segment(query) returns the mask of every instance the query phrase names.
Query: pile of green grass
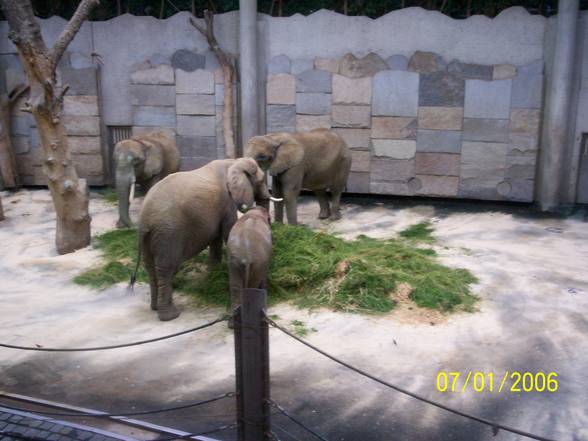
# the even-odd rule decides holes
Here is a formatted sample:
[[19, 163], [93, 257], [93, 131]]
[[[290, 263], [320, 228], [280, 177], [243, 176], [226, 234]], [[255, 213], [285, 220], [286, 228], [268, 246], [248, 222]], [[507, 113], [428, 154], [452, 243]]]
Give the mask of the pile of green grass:
[[[306, 308], [327, 307], [337, 310], [367, 313], [381, 313], [391, 311], [396, 305], [394, 291], [398, 283], [408, 283], [413, 289], [410, 297], [418, 306], [445, 311], [460, 309], [470, 310], [475, 300], [469, 286], [477, 280], [466, 270], [449, 268], [437, 263], [434, 250], [422, 246], [433, 241], [431, 225], [419, 224], [402, 232], [400, 239], [378, 240], [362, 236], [350, 242], [332, 235], [311, 230], [305, 227], [273, 224], [273, 255], [268, 284], [269, 302], [289, 301]], [[128, 279], [136, 261], [137, 247], [137, 232], [133, 229], [111, 231], [96, 237], [95, 246], [103, 251], [104, 263], [81, 274], [74, 279], [76, 283], [102, 288]], [[174, 280], [174, 289], [193, 295], [203, 303], [213, 305], [229, 305], [228, 278], [226, 263], [209, 273], [206, 269], [207, 252], [203, 252], [183, 265]], [[139, 281], [147, 282], [147, 274], [142, 268], [137, 276]]]

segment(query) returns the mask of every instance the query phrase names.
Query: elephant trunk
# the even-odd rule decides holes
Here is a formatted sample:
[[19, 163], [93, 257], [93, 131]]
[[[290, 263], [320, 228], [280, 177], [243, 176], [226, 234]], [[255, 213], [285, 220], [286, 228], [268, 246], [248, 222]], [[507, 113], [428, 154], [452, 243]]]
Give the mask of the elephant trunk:
[[117, 228], [128, 228], [132, 226], [132, 223], [129, 216], [129, 209], [131, 196], [134, 192], [135, 179], [134, 170], [131, 171], [117, 170], [116, 175], [116, 189], [118, 198], [119, 214], [119, 219], [117, 223]]

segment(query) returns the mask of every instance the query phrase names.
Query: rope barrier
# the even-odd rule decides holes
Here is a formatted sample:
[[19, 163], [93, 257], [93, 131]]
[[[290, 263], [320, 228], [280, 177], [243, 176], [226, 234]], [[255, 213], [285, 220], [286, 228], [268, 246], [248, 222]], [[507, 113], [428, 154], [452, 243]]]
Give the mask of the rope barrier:
[[295, 441], [300, 441], [299, 439], [290, 432], [284, 428], [279, 425], [272, 423], [272, 427], [274, 427], [276, 428], [287, 435], [289, 437]]
[[311, 429], [303, 423], [298, 420], [292, 416], [282, 407], [279, 404], [272, 400], [269, 400], [270, 404], [278, 409], [282, 414], [295, 423], [303, 428], [314, 436], [322, 441], [328, 441], [322, 436], [316, 432]]
[[0, 347], [12, 349], [34, 351], [57, 352], [77, 352], [94, 351], [115, 349], [136, 346], [161, 341], [201, 330], [209, 327], [221, 322], [228, 320], [228, 316], [224, 316], [213, 321], [194, 328], [160, 337], [124, 344], [97, 347], [79, 348], [47, 348], [40, 345], [33, 347], [22, 346], [0, 343]]
[[[193, 403], [174, 407], [144, 411], [131, 412], [109, 413], [98, 412], [94, 413], [65, 413], [41, 411], [19, 408], [6, 405], [0, 404], [0, 408], [10, 409], [16, 411], [34, 413], [42, 415], [66, 417], [94, 417], [98, 418], [111, 417], [125, 417], [155, 414], [179, 410], [196, 407], [218, 401], [222, 399], [235, 396], [235, 392], [230, 392], [213, 398]], [[0, 394], [0, 397], [11, 398], [4, 395]]]
[[420, 401], [442, 409], [454, 414], [473, 420], [491, 427], [495, 436], [500, 429], [529, 438], [541, 441], [557, 441], [553, 439], [540, 436], [514, 428], [464, 412], [431, 400], [385, 381], [349, 364], [322, 350], [292, 333], [275, 322], [266, 316], [265, 320], [273, 327], [279, 330], [313, 350], [354, 372], [374, 381]]

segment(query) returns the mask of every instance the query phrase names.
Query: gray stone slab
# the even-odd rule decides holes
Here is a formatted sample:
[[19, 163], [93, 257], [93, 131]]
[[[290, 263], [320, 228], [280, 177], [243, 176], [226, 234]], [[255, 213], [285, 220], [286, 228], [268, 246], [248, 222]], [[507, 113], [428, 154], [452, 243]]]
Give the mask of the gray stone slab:
[[370, 127], [370, 106], [360, 106], [338, 105], [332, 105], [332, 123], [333, 127], [365, 128]]
[[155, 67], [149, 67], [151, 68], [137, 70], [131, 73], [131, 83], [134, 84], [161, 85], [174, 85], [174, 71], [172, 67], [166, 64], [162, 64]]
[[64, 69], [61, 71], [62, 77], [62, 83], [69, 86], [68, 94], [73, 95], [97, 95], [96, 71], [94, 67], [90, 68], [78, 69]]
[[177, 135], [194, 136], [202, 136], [213, 137], [216, 135], [215, 122], [215, 116], [199, 116], [177, 115]]
[[414, 72], [426, 74], [435, 72], [444, 68], [445, 64], [440, 56], [432, 52], [420, 51], [416, 51], [411, 57], [408, 63], [408, 70]]
[[539, 59], [518, 67], [519, 74], [524, 75], [543, 75], [544, 71], [544, 65], [545, 63], [543, 59]]
[[511, 106], [518, 108], [532, 108], [537, 109], [541, 108], [543, 89], [543, 75], [533, 74], [535, 75], [524, 74], [519, 72], [519, 75], [512, 80], [512, 95]]
[[220, 84], [215, 84], [215, 94], [214, 92], [215, 98], [215, 105], [218, 106], [222, 106], [224, 103], [224, 85]]
[[386, 157], [396, 159], [414, 159], [416, 151], [416, 142], [412, 140], [376, 139], [371, 140], [372, 148], [371, 148], [374, 157]]
[[130, 85], [131, 104], [134, 105], [161, 106], [175, 106], [175, 86], [171, 85], [157, 85], [135, 84]]
[[356, 150], [352, 150], [351, 153], [352, 157], [351, 172], [369, 172], [370, 166], [370, 158], [371, 156], [369, 151]]
[[176, 82], [176, 93], [181, 94], [214, 94], [214, 76], [213, 72], [200, 69], [192, 72], [187, 72], [180, 69], [175, 70]]
[[332, 130], [344, 139], [349, 148], [353, 149], [362, 150], [369, 150], [370, 146], [370, 129], [339, 128], [336, 128]]
[[463, 178], [460, 179], [458, 197], [475, 199], [496, 200], [501, 200], [504, 198], [498, 194], [497, 187], [503, 182], [503, 178], [499, 177], [483, 177]]
[[136, 126], [163, 127], [175, 127], [176, 121], [175, 109], [173, 107], [153, 106], [133, 106], [133, 125]]
[[350, 172], [347, 181], [346, 192], [353, 193], [364, 193], [366, 194], [370, 192], [370, 174], [366, 172]]
[[500, 195], [506, 199], [511, 201], [522, 202], [532, 202], [534, 199], [534, 190], [535, 184], [533, 179], [510, 179], [500, 184], [499, 184], [497, 188]]
[[189, 157], [198, 156], [216, 159], [217, 155], [217, 150], [216, 137], [212, 136], [186, 136], [178, 135], [176, 138], [177, 146], [182, 157]]
[[192, 72], [198, 69], [204, 69], [205, 65], [205, 56], [186, 49], [180, 49], [173, 54], [171, 58], [171, 64], [174, 69], [180, 69], [186, 72]]
[[332, 126], [331, 115], [304, 115], [296, 114], [296, 131], [310, 131], [319, 128], [325, 128], [330, 129]]
[[511, 179], [534, 179], [536, 172], [536, 154], [532, 153], [531, 154], [517, 155], [507, 155], [506, 160], [506, 168], [505, 177]]
[[494, 65], [488, 65], [472, 64], [464, 63], [454, 60], [448, 64], [447, 69], [449, 73], [457, 75], [467, 79], [479, 79], [489, 81], [493, 79]]
[[295, 131], [296, 123], [296, 106], [292, 105], [267, 105], [266, 117], [267, 125], [266, 129], [268, 133], [285, 131], [290, 132]]
[[371, 181], [390, 181], [407, 180], [415, 176], [415, 159], [405, 160], [401, 160], [378, 157], [372, 157], [370, 165], [370, 169]]
[[91, 57], [87, 56], [84, 54], [76, 52], [72, 52], [70, 55], [70, 64], [72, 68], [77, 69], [88, 68], [95, 67]]
[[538, 147], [538, 134], [520, 134], [511, 132], [509, 135], [509, 154], [520, 154], [532, 152], [537, 151]]
[[175, 96], [176, 112], [179, 115], [215, 115], [215, 98], [213, 95], [193, 94], [179, 94]]
[[464, 114], [465, 118], [491, 118], [504, 119], [509, 118], [511, 99], [512, 80], [485, 81], [481, 80], [466, 80], [466, 88], [464, 110]]
[[197, 169], [207, 164], [216, 158], [203, 157], [199, 156], [193, 156], [191, 157], [181, 157], [180, 171], [188, 171]]
[[415, 178], [408, 178], [410, 179], [387, 181], [370, 181], [370, 193], [375, 194], [399, 195], [406, 196], [413, 196], [420, 185], [419, 181]]
[[296, 92], [314, 92], [331, 93], [332, 89], [331, 79], [332, 75], [330, 72], [324, 70], [314, 69], [312, 70], [304, 71], [296, 76]]
[[62, 118], [67, 134], [75, 136], [99, 136], [100, 132], [100, 121], [98, 116], [82, 116], [64, 115]]
[[323, 115], [330, 114], [331, 112], [332, 95], [324, 93], [296, 93], [296, 111], [298, 114], [319, 115]]
[[211, 71], [213, 71], [220, 68], [221, 67], [219, 62], [218, 59], [214, 53], [214, 52], [209, 49], [204, 53], [205, 61], [205, 69]]
[[314, 66], [314, 60], [310, 59], [293, 59], [295, 60], [291, 60], [291, 72], [293, 75], [297, 75], [308, 70], [312, 70]]
[[461, 139], [462, 133], [458, 131], [426, 130], [417, 130], [417, 152], [424, 152], [449, 153], [460, 153], [461, 149]]
[[408, 67], [408, 58], [402, 55], [395, 55], [388, 57], [386, 60], [387, 66], [388, 64], [389, 69], [397, 71], [406, 71]]
[[291, 62], [289, 58], [285, 55], [281, 54], [281, 55], [276, 56], [271, 59], [268, 65], [268, 74], [289, 73], [291, 72]]
[[5, 70], [5, 80], [6, 86], [5, 91], [11, 91], [20, 85], [28, 84], [25, 73], [20, 69], [11, 68]]
[[71, 152], [77, 154], [101, 154], [101, 142], [99, 136], [69, 136], [68, 139], [68, 146]]
[[421, 75], [419, 89], [419, 106], [433, 106], [456, 107], [463, 107], [464, 103], [465, 85], [464, 79], [460, 76], [444, 72], [433, 72], [435, 73]]
[[454, 176], [459, 176], [460, 162], [460, 155], [456, 154], [436, 153], [416, 153], [416, 175], [423, 175]]
[[415, 179], [418, 183], [418, 187], [415, 194], [419, 195], [441, 197], [453, 197], [457, 196], [459, 187], [459, 177], [453, 176], [417, 175]]
[[30, 136], [12, 136], [12, 146], [15, 154], [19, 155], [20, 154], [24, 154], [29, 152], [31, 148]]
[[372, 109], [372, 115], [385, 116], [417, 116], [419, 96], [419, 74], [413, 72], [393, 71], [379, 71], [373, 78]]
[[463, 132], [462, 139], [466, 141], [475, 141], [498, 142], [503, 143], [508, 141], [508, 136], [509, 120], [505, 119], [466, 118], [463, 120]]
[[160, 53], [157, 53], [148, 58], [148, 63], [154, 67], [164, 64], [167, 65], [171, 65], [171, 57], [164, 55]]
[[358, 58], [351, 53], [348, 53], [342, 57], [339, 67], [338, 73], [349, 78], [356, 78], [371, 77], [380, 71], [389, 69], [386, 63], [377, 53], [370, 52], [362, 58]]
[[507, 144], [503, 143], [473, 142], [462, 142], [460, 176], [465, 179], [470, 178], [485, 178], [492, 179], [504, 176], [506, 166]]
[[26, 136], [30, 134], [31, 130], [31, 118], [28, 114], [23, 116], [13, 116], [10, 121], [11, 125], [11, 134], [15, 136]]

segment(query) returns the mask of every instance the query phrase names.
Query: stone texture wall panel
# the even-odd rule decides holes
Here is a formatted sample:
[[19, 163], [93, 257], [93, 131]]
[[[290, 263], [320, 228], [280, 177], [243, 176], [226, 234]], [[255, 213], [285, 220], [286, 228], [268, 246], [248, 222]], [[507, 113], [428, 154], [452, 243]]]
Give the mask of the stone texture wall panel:
[[63, 102], [63, 114], [66, 115], [93, 116], [99, 116], [98, 101], [97, 96], [87, 95], [74, 95], [70, 96], [66, 95]]
[[417, 129], [417, 122], [416, 118], [406, 117], [384, 117], [374, 116], [372, 119], [372, 129], [371, 136], [372, 138], [389, 139], [416, 139]]
[[176, 124], [176, 116], [174, 107], [152, 106], [133, 106], [133, 126], [166, 127], [173, 128]]
[[464, 107], [465, 83], [464, 79], [460, 76], [444, 72], [433, 72], [435, 73], [421, 75], [419, 86], [418, 105], [422, 107], [434, 106], [437, 107]]
[[134, 84], [130, 86], [131, 96], [131, 103], [135, 106], [139, 105], [144, 106], [174, 106], [176, 93], [174, 85], [152, 85]]
[[153, 68], [135, 71], [136, 72], [131, 73], [131, 84], [157, 85], [173, 85], [175, 81], [174, 74], [174, 69], [170, 65], [162, 64]]
[[372, 152], [375, 157], [383, 157], [397, 159], [414, 159], [416, 152], [416, 142], [413, 140], [403, 140], [381, 139], [372, 139]]
[[462, 139], [465, 141], [474, 141], [497, 142], [503, 143], [508, 141], [509, 120], [505, 119], [465, 118], [463, 124], [463, 134]]
[[331, 115], [296, 115], [296, 131], [308, 131], [313, 130], [319, 128], [325, 128], [330, 129], [332, 124], [331, 121]]
[[337, 128], [335, 128], [334, 131], [341, 136], [346, 143], [350, 149], [365, 150], [370, 150], [370, 129]]
[[456, 154], [434, 153], [416, 153], [415, 168], [416, 175], [456, 176], [459, 176], [460, 172], [460, 155]]
[[176, 93], [181, 94], [214, 94], [214, 84], [215, 84], [213, 72], [199, 69], [192, 72], [187, 72], [178, 68], [175, 72], [176, 82]]
[[462, 130], [463, 123], [464, 109], [461, 107], [425, 107], [427, 106], [418, 108], [418, 128], [421, 129], [444, 130]]
[[331, 113], [332, 101], [331, 94], [323, 93], [296, 93], [296, 110], [298, 114], [307, 115], [326, 115]]
[[346, 191], [352, 193], [370, 193], [370, 174], [363, 172], [351, 172], [348, 177]]
[[285, 73], [277, 73], [279, 74], [269, 75], [267, 82], [267, 104], [275, 104], [292, 105], [296, 103], [296, 76]]
[[370, 118], [371, 114], [370, 110], [370, 106], [358, 106], [336, 105], [332, 105], [332, 119], [333, 127], [365, 128], [369, 128], [371, 123]]
[[510, 111], [512, 80], [487, 81], [479, 80], [466, 80], [466, 86], [464, 116], [467, 118], [487, 118], [508, 119]]
[[297, 75], [296, 80], [296, 92], [332, 93], [332, 79], [331, 81], [332, 74], [327, 71], [314, 69], [305, 71]]
[[459, 178], [452, 176], [444, 176], [422, 175], [417, 174], [416, 179], [418, 179], [420, 183], [420, 187], [415, 194], [422, 195], [444, 197], [455, 197], [458, 195], [459, 187]]
[[89, 135], [92, 136], [100, 136], [100, 121], [98, 116], [81, 116], [65, 115], [61, 117], [68, 135], [79, 136]]
[[291, 132], [295, 131], [296, 123], [296, 107], [293, 105], [268, 105], [266, 115], [267, 120], [266, 129], [268, 133], [285, 131], [287, 132]]
[[422, 152], [453, 153], [460, 153], [461, 149], [461, 144], [462, 132], [458, 131], [425, 130], [419, 129], [417, 132], [417, 151]]
[[419, 74], [413, 72], [395, 71], [387, 71], [378, 72], [373, 78], [373, 86], [372, 99], [373, 115], [382, 116], [401, 116], [416, 117], [417, 113], [419, 98]]
[[352, 150], [352, 159], [351, 172], [370, 172], [370, 152], [366, 151]]
[[358, 78], [348, 78], [342, 75], [335, 74], [332, 79], [333, 103], [338, 104], [369, 105], [372, 99], [372, 77]]
[[177, 115], [177, 135], [193, 136], [212, 137], [216, 136], [215, 120], [215, 116], [199, 116]]
[[175, 96], [176, 111], [177, 115], [215, 115], [215, 98], [213, 95], [189, 94], [179, 94]]
[[414, 159], [407, 160], [405, 159], [376, 158], [372, 157], [370, 165], [371, 181], [396, 181], [403, 180], [407, 181], [415, 176], [415, 163]]

